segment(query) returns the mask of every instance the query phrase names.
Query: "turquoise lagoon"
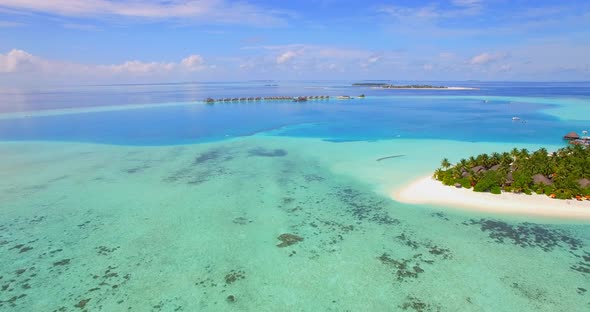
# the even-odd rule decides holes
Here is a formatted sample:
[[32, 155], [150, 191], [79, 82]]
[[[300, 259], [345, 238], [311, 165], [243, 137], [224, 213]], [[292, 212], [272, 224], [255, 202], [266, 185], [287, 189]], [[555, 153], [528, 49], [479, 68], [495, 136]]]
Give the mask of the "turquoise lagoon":
[[[444, 156], [454, 161], [480, 152], [505, 151], [513, 147], [535, 149], [542, 146], [553, 149], [563, 146], [560, 136], [571, 130], [580, 131], [589, 126], [590, 88], [589, 84], [524, 84], [472, 83], [482, 89], [473, 91], [409, 91], [351, 88], [340, 82], [278, 83], [278, 87], [255, 83], [84, 87], [46, 91], [3, 91], [7, 103], [0, 121], [0, 215], [0, 311], [587, 311], [590, 307], [590, 225], [581, 222], [472, 213], [448, 207], [401, 204], [388, 197], [393, 190], [434, 170]], [[188, 100], [210, 96], [270, 95], [277, 94], [368, 94], [367, 98], [348, 101], [272, 102], [205, 105]], [[284, 233], [296, 238], [280, 245]], [[144, 105], [120, 107], [123, 103]], [[523, 119], [513, 123], [513, 115]]]

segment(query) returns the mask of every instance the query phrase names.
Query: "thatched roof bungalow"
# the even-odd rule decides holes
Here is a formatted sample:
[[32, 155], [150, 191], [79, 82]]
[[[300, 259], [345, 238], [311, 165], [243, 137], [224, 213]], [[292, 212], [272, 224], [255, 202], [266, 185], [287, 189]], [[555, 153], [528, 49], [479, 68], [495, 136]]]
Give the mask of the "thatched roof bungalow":
[[481, 166], [474, 166], [476, 167], [472, 167], [471, 170], [475, 173], [484, 172], [486, 171], [485, 167]]
[[590, 185], [590, 180], [585, 178], [583, 178], [577, 181], [581, 188], [588, 188]]
[[553, 184], [553, 183], [550, 179], [545, 176], [541, 174], [537, 174], [532, 177], [535, 185], [542, 184], [546, 185], [548, 186]]
[[489, 168], [491, 169], [488, 169], [492, 171], [496, 171], [499, 170], [501, 167], [501, 165], [497, 164], [498, 165], [495, 165]]
[[509, 186], [510, 184], [511, 186], [514, 181], [513, 179], [513, 175], [512, 172], [508, 172], [507, 176], [506, 174], [506, 179], [504, 183], [504, 184]]
[[579, 136], [576, 132], [573, 131], [569, 133], [564, 136], [564, 139], [567, 140], [573, 140], [581, 138]]

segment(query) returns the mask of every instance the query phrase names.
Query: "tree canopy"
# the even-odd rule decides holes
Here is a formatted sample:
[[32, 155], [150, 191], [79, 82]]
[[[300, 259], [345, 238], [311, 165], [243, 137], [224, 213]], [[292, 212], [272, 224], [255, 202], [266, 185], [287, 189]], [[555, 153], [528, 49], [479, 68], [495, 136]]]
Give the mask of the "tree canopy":
[[525, 149], [514, 148], [510, 152], [486, 154], [482, 154], [463, 159], [453, 165], [445, 157], [441, 162], [442, 167], [436, 170], [434, 176], [446, 185], [455, 185], [459, 184], [467, 189], [473, 187], [474, 191], [495, 193], [508, 192], [515, 192], [544, 194], [561, 199], [568, 199], [578, 196], [590, 196], [590, 186], [585, 181], [590, 180], [590, 149], [579, 145], [574, 145], [559, 149], [551, 154], [544, 148], [531, 152]]

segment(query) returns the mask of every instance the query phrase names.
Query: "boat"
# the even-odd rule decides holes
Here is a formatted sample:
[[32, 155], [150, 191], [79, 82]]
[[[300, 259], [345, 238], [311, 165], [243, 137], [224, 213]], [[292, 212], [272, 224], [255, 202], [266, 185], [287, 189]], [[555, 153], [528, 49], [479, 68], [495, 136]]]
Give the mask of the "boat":
[[337, 99], [347, 99], [347, 100], [352, 98], [349, 96], [337, 96]]
[[519, 117], [515, 117], [517, 116], [511, 118], [513, 119], [511, 120], [516, 121], [521, 120], [521, 118]]

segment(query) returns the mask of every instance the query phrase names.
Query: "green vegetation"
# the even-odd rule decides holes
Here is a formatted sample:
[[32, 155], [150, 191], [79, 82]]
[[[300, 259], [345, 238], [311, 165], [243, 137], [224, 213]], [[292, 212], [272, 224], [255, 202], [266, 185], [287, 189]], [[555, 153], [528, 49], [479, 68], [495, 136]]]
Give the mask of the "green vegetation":
[[482, 154], [468, 159], [461, 159], [457, 164], [452, 164], [446, 158], [441, 161], [441, 167], [435, 171], [434, 177], [446, 185], [459, 187], [472, 188], [477, 192], [490, 192], [494, 194], [499, 194], [503, 191], [529, 194], [533, 192], [561, 199], [570, 199], [574, 197], [581, 199], [585, 196], [590, 196], [590, 149], [579, 145], [564, 147], [550, 154], [543, 148], [531, 153], [525, 149], [520, 150], [515, 148], [509, 153]]

